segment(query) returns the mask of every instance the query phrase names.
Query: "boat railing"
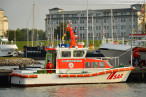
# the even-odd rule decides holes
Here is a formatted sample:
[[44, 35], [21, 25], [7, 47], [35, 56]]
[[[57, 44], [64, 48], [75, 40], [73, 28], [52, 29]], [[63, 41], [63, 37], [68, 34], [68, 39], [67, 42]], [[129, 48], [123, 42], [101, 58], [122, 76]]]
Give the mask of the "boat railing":
[[119, 57], [87, 57], [85, 58], [96, 59], [103, 60], [107, 60], [114, 66], [119, 66]]
[[[41, 69], [37, 70], [37, 72], [35, 73], [42, 74], [46, 73], [47, 75], [47, 71], [50, 70], [55, 71], [59, 70], [58, 74], [72, 74], [79, 73], [77, 74], [86, 73], [84, 74], [88, 73], [97, 72], [103, 71], [103, 68], [99, 69], [101, 68], [81, 68], [83, 69], [79, 68], [77, 68], [73, 69], [70, 68], [62, 70], [58, 69]], [[56, 73], [54, 72], [53, 72], [51, 73]], [[97, 69], [98, 69], [98, 70], [97, 71]]]

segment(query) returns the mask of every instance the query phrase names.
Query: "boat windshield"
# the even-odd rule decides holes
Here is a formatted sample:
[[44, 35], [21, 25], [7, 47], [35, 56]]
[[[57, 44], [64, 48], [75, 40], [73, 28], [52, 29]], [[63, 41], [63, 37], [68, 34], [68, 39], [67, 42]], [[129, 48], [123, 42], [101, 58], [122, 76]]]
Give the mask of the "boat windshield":
[[73, 57], [83, 57], [84, 55], [84, 51], [82, 50], [78, 50], [73, 52]]
[[62, 51], [62, 57], [71, 57], [71, 51]]
[[111, 67], [113, 66], [108, 62], [106, 62], [108, 66], [109, 65]]

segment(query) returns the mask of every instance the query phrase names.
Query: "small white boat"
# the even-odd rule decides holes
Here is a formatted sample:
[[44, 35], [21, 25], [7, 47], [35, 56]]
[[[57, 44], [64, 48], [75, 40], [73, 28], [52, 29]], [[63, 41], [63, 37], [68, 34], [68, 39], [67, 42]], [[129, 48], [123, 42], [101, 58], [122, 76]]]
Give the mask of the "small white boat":
[[[67, 45], [63, 44], [56, 48], [46, 48], [46, 50], [49, 50], [49, 53], [47, 53], [46, 58], [46, 63], [48, 59], [52, 61], [50, 62], [54, 64], [55, 69], [42, 69], [38, 68], [34, 69], [28, 69], [28, 68], [24, 70], [15, 70], [10, 74], [9, 75], [11, 78], [11, 83], [12, 85], [23, 86], [38, 86], [53, 85], [57, 85], [76, 84], [80, 84], [99, 83], [107, 83], [124, 82], [126, 81], [130, 73], [134, 68], [135, 67], [119, 67], [115, 68], [107, 61], [109, 60], [104, 60], [93, 58], [85, 58], [88, 48], [83, 48], [82, 44], [79, 45], [77, 44], [76, 43], [73, 31], [73, 29], [69, 23], [67, 28], [66, 29], [67, 32], [70, 32], [71, 39], [71, 43], [69, 48], [67, 43]], [[51, 73], [47, 73], [47, 70], [53, 70], [54, 72], [50, 74]], [[46, 67], [46, 64], [45, 65], [44, 67]]]
[[17, 54], [15, 54], [17, 49], [19, 48], [14, 44], [7, 44], [8, 40], [9, 39], [0, 39], [0, 57], [7, 56], [15, 56]]

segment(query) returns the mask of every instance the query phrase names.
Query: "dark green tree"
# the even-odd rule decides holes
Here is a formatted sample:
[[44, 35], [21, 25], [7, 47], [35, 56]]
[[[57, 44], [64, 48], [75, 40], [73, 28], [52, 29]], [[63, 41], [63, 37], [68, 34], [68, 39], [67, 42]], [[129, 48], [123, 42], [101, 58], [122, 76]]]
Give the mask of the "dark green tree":
[[14, 41], [14, 36], [15, 30], [8, 30], [7, 37], [8, 35], [8, 40], [10, 41]]
[[[25, 29], [10, 30], [8, 30], [6, 35], [5, 36], [6, 38], [7, 36], [9, 41], [13, 40], [14, 42], [16, 36], [16, 41], [27, 41], [27, 28], [23, 28]], [[45, 32], [42, 30], [38, 30], [38, 39], [41, 40], [45, 40]], [[32, 39], [31, 40], [32, 36], [31, 38], [32, 33], [32, 29], [28, 29], [29, 39], [30, 42]], [[37, 29], [35, 29], [34, 32], [34, 41], [38, 40], [37, 39]]]
[[57, 35], [58, 35], [58, 39], [62, 38], [60, 39], [62, 39], [63, 34], [64, 33], [65, 33], [66, 25], [66, 23], [64, 23], [64, 32], [63, 32], [63, 23], [62, 23], [58, 26], [57, 27], [54, 31], [54, 38], [57, 39]]

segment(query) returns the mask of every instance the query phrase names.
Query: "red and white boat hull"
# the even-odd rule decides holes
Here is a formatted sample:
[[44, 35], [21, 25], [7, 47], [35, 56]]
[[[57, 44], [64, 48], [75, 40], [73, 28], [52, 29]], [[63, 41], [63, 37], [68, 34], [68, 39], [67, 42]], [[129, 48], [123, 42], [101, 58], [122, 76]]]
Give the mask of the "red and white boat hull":
[[[111, 70], [108, 70], [96, 73], [86, 74], [87, 73], [81, 74], [37, 74], [33, 76], [35, 77], [32, 77], [32, 74], [30, 78], [29, 76], [31, 75], [26, 76], [26, 75], [19, 76], [21, 75], [19, 74], [15, 76], [11, 76], [11, 83], [12, 85], [29, 86], [37, 86], [54, 85], [59, 85], [64, 84], [62, 85], [69, 84], [81, 84], [102, 83], [110, 83], [121, 82], [125, 82], [127, 79], [131, 71], [129, 67], [128, 66], [129, 70], [126, 70], [126, 68], [122, 69], [124, 68], [115, 69]], [[133, 69], [133, 67], [130, 68]], [[121, 69], [121, 71], [119, 70]]]

